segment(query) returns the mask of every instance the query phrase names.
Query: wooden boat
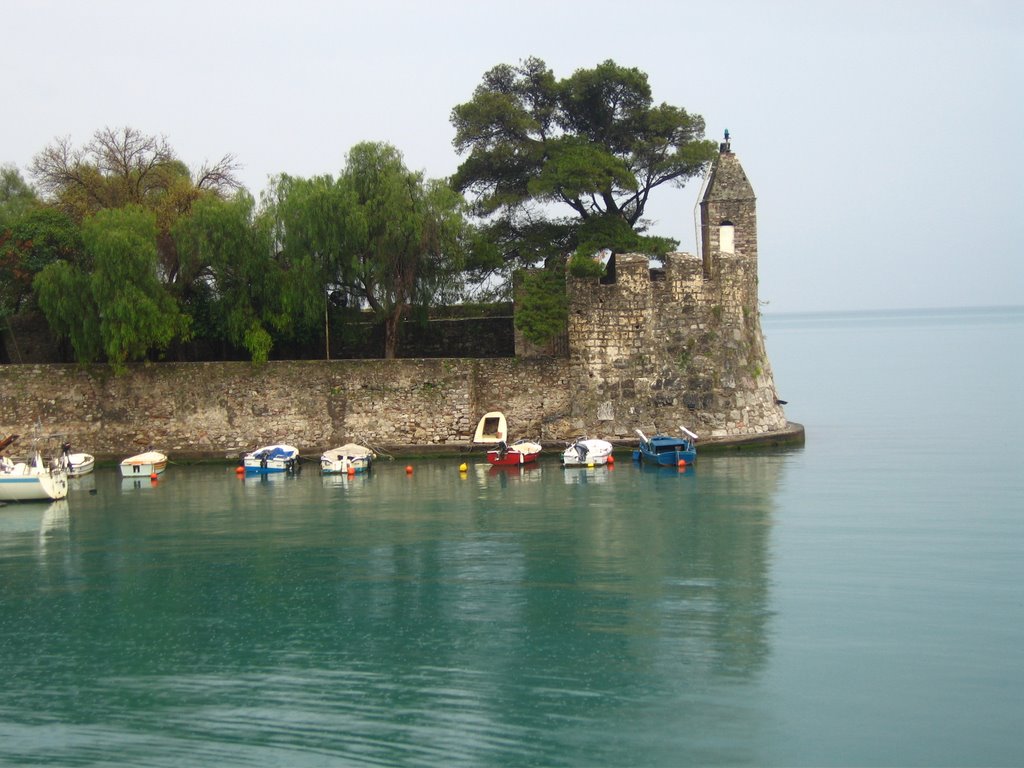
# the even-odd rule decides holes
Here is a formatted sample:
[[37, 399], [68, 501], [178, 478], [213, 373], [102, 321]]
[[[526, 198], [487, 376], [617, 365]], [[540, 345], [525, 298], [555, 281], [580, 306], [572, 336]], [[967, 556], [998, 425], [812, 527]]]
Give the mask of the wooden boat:
[[649, 439], [639, 429], [635, 429], [641, 440], [639, 446], [633, 453], [634, 460], [661, 466], [683, 466], [693, 464], [696, 459], [696, 445], [697, 435], [684, 427], [680, 427], [684, 437], [679, 438], [667, 435], [656, 435]]
[[500, 412], [488, 412], [479, 421], [474, 434], [473, 442], [477, 444], [498, 444], [507, 440], [507, 424], [505, 415]]
[[516, 466], [536, 461], [542, 449], [540, 444], [526, 440], [519, 440], [507, 446], [503, 441], [494, 449], [489, 450], [486, 456], [489, 463], [495, 466]]
[[264, 474], [288, 472], [293, 474], [299, 470], [299, 450], [293, 446], [285, 444], [275, 444], [262, 447], [246, 454], [243, 458], [243, 466], [247, 474]]
[[571, 443], [562, 454], [562, 463], [564, 467], [579, 467], [602, 466], [606, 465], [613, 450], [612, 444], [607, 440], [592, 438], [579, 438]]
[[120, 469], [122, 477], [140, 477], [163, 473], [167, 467], [168, 457], [160, 451], [150, 450], [127, 458], [120, 462]]
[[39, 450], [34, 450], [30, 461], [16, 462], [6, 457], [0, 456], [0, 501], [52, 501], [66, 498], [68, 491], [68, 483], [67, 474], [58, 460], [45, 463]]
[[375, 454], [369, 448], [356, 444], [350, 443], [325, 451], [321, 456], [321, 473], [326, 474], [352, 474], [365, 472], [370, 470]]
[[515, 441], [511, 445], [507, 443], [507, 421], [503, 412], [487, 412], [479, 421], [474, 434], [473, 442], [477, 444], [494, 445], [486, 454], [487, 461], [494, 466], [516, 466], [536, 461], [542, 447], [536, 442], [524, 440]]
[[69, 442], [62, 445], [62, 462], [69, 477], [79, 477], [87, 474], [93, 471], [95, 464], [95, 459], [93, 455], [87, 453], [77, 452], [71, 452], [71, 446]]

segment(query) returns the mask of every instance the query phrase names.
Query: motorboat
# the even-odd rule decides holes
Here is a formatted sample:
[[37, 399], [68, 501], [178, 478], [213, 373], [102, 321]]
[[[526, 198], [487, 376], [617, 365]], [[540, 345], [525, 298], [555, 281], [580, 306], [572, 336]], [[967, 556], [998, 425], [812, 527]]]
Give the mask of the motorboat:
[[57, 459], [46, 463], [39, 450], [35, 450], [28, 461], [16, 461], [0, 455], [0, 501], [52, 501], [66, 498], [68, 493], [68, 480], [66, 472]]
[[486, 457], [488, 462], [495, 466], [516, 466], [536, 461], [542, 449], [541, 445], [535, 442], [526, 440], [518, 440], [510, 444], [507, 441], [508, 432], [506, 416], [501, 412], [493, 411], [485, 414], [479, 421], [474, 434], [473, 443], [494, 446], [487, 451]]
[[62, 446], [62, 462], [69, 477], [79, 477], [87, 474], [93, 471], [95, 464], [95, 459], [93, 455], [81, 452], [72, 452], [70, 443], [64, 443]]
[[168, 458], [164, 453], [154, 450], [150, 450], [127, 458], [120, 462], [120, 469], [122, 477], [140, 477], [164, 473], [168, 463]]
[[274, 444], [261, 447], [243, 456], [243, 465], [246, 474], [294, 473], [299, 471], [299, 453], [296, 447], [285, 444]]
[[353, 443], [349, 443], [326, 451], [321, 455], [321, 473], [326, 474], [352, 474], [365, 472], [370, 470], [375, 455], [372, 450], [364, 446]]
[[697, 453], [696, 446], [697, 435], [681, 425], [682, 437], [678, 437], [667, 435], [656, 435], [648, 439], [640, 429], [635, 430], [641, 439], [638, 448], [633, 451], [633, 460], [661, 466], [685, 466], [695, 463]]
[[562, 454], [562, 463], [564, 467], [586, 467], [603, 466], [607, 464], [614, 448], [610, 441], [594, 438], [579, 438], [571, 443]]
[[486, 455], [487, 461], [494, 466], [516, 466], [536, 461], [542, 449], [541, 445], [535, 442], [526, 440], [518, 440], [509, 445], [502, 441], [497, 447], [488, 451]]

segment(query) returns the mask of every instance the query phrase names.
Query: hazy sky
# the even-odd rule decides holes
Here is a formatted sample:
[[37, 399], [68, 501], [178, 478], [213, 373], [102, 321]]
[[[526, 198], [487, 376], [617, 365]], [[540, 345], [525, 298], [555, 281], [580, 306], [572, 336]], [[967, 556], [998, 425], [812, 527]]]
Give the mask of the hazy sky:
[[[451, 108], [469, 99], [487, 69], [538, 55], [562, 78], [608, 59], [647, 72], [655, 99], [704, 116], [708, 137], [718, 140], [726, 127], [758, 197], [761, 296], [765, 312], [1024, 304], [1024, 156], [1020, 136], [1024, 106], [1024, 3], [1014, 0], [739, 2], [509, 0], [504, 2], [362, 0], [358, 2], [177, 0], [173, 2], [49, 0], [2, 0], [4, 116], [0, 123], [0, 163], [13, 163], [25, 174], [33, 156], [56, 137], [67, 136], [79, 147], [99, 128], [128, 126], [164, 137], [192, 168], [230, 152], [243, 164], [242, 180], [257, 197], [271, 174], [337, 174], [349, 148], [361, 140], [387, 141], [403, 152], [407, 165], [432, 177], [449, 176], [461, 161], [452, 148]], [[677, 238], [692, 252], [699, 180], [683, 188], [657, 191], [648, 209], [657, 233]]]

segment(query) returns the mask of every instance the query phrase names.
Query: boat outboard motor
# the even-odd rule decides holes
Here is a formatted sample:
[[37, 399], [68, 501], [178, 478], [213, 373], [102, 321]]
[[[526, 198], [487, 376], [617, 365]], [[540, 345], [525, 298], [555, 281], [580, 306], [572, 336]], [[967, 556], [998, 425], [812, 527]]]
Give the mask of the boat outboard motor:
[[508, 447], [505, 441], [500, 441], [498, 445], [498, 454], [499, 458], [503, 459], [506, 455], [508, 451]]

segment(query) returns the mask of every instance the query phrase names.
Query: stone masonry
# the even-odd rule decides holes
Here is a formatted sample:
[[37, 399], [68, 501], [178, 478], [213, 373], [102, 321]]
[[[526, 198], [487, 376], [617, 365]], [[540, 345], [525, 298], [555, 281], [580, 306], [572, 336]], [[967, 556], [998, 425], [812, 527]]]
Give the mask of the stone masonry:
[[802, 440], [802, 427], [788, 424], [777, 398], [761, 330], [757, 291], [756, 201], [739, 161], [725, 142], [711, 170], [701, 204], [703, 256], [673, 252], [655, 269], [645, 255], [616, 254], [610, 279], [568, 277], [567, 349], [519, 352], [516, 357], [272, 362], [258, 367], [247, 363], [167, 363], [134, 365], [126, 375], [114, 376], [105, 366], [0, 365], [0, 435], [62, 432], [75, 448], [103, 458], [122, 457], [151, 445], [179, 457], [229, 457], [262, 444], [284, 442], [296, 445], [305, 456], [351, 440], [391, 451], [466, 448], [481, 414], [495, 409], [506, 413], [511, 436], [556, 444], [581, 435], [634, 442], [636, 432], [678, 434], [680, 424], [700, 434], [701, 440], [727, 443], [780, 438], [786, 441]]

